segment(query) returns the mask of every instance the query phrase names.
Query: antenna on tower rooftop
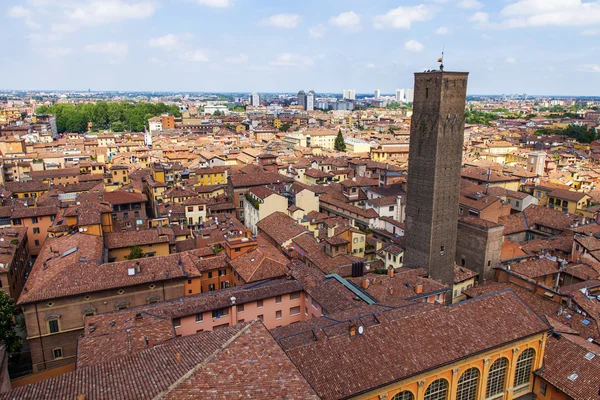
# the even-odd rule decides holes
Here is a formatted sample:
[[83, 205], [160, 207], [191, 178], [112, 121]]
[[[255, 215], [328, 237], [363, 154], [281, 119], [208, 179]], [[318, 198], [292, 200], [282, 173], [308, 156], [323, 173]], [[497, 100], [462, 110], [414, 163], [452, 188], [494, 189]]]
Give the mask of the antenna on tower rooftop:
[[443, 44], [442, 54], [441, 52], [441, 56], [442, 57], [438, 58], [438, 62], [440, 63], [440, 71], [443, 72], [444, 65], [443, 64], [444, 50], [444, 46]]

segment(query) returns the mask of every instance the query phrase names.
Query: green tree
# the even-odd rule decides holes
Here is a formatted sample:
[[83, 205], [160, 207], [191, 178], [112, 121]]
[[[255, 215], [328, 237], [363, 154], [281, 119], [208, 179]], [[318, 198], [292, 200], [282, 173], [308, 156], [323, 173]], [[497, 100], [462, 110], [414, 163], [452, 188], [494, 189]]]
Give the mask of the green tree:
[[4, 292], [0, 291], [0, 341], [6, 348], [9, 353], [16, 353], [20, 351], [22, 346], [22, 339], [17, 334], [15, 330], [15, 320], [16, 306], [14, 300], [9, 295]]
[[125, 128], [123, 122], [119, 121], [117, 121], [113, 123], [112, 122], [111, 127], [112, 131], [116, 133], [121, 132], [123, 132]]
[[87, 120], [84, 114], [76, 112], [69, 116], [65, 124], [66, 131], [71, 132], [78, 133], [82, 133], [87, 131]]
[[347, 151], [346, 150], [346, 146], [343, 135], [341, 131], [339, 128], [337, 136], [335, 140], [334, 146], [335, 150], [343, 152]]
[[145, 255], [143, 251], [140, 247], [136, 245], [137, 246], [132, 246], [130, 249], [130, 253], [127, 257], [128, 260], [133, 260], [143, 258], [145, 257]]
[[[162, 114], [169, 113], [177, 117], [181, 116], [178, 106], [168, 106], [163, 103], [143, 103], [113, 102], [109, 103], [103, 102], [99, 102], [95, 104], [55, 104], [50, 107], [41, 106], [37, 108], [36, 112], [41, 113], [47, 113], [55, 115], [57, 119], [57, 129], [60, 134], [69, 131], [73, 131], [77, 132], [86, 130], [88, 121], [92, 121], [94, 130], [102, 130], [111, 127], [117, 122], [121, 122], [125, 128], [130, 128], [134, 131], [142, 131], [147, 124], [147, 119]], [[74, 114], [80, 114], [80, 116], [73, 117]], [[85, 124], [82, 124], [82, 120], [85, 120]]]
[[96, 128], [100, 130], [107, 129], [109, 126], [109, 120], [108, 107], [107, 103], [103, 102], [99, 102], [90, 110], [92, 115], [91, 121]]
[[287, 123], [282, 124], [280, 128], [278, 129], [282, 132], [287, 132], [290, 128], [291, 127], [290, 123], [286, 122]]
[[220, 116], [223, 114], [218, 110], [216, 110], [213, 114], [213, 116]]

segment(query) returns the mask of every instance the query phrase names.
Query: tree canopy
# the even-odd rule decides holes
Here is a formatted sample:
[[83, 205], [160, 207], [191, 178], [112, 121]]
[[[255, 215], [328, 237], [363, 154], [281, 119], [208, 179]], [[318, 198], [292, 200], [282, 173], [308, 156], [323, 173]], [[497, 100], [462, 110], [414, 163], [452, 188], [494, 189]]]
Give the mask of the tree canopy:
[[143, 251], [140, 247], [136, 245], [137, 246], [132, 246], [130, 249], [130, 253], [127, 257], [128, 260], [133, 260], [143, 258], [145, 257], [145, 253]]
[[598, 132], [593, 128], [588, 130], [586, 126], [573, 124], [569, 124], [566, 128], [562, 129], [549, 129], [545, 128], [537, 130], [535, 133], [537, 135], [561, 135], [570, 137], [575, 138], [578, 142], [583, 143], [590, 143], [593, 141], [598, 139]]
[[483, 124], [489, 126], [491, 125], [491, 121], [498, 119], [498, 115], [494, 113], [490, 113], [471, 109], [467, 109], [465, 112], [465, 122], [469, 124]]
[[17, 334], [15, 330], [15, 325], [14, 318], [16, 311], [16, 306], [14, 300], [9, 295], [2, 291], [0, 291], [0, 341], [6, 348], [9, 353], [15, 353], [20, 351], [22, 346], [22, 339]]
[[52, 114], [56, 116], [57, 127], [58, 133], [72, 132], [82, 133], [88, 131], [88, 122], [92, 123], [92, 130], [97, 131], [111, 129], [117, 133], [129, 128], [133, 131], [143, 131], [149, 118], [167, 113], [177, 116], [181, 115], [178, 106], [168, 106], [163, 103], [148, 103], [144, 102], [134, 104], [123, 102], [99, 102], [95, 104], [55, 104], [51, 106], [41, 106], [36, 109], [37, 114]]
[[340, 128], [339, 128], [337, 136], [335, 140], [334, 145], [335, 150], [345, 152], [346, 150], [346, 146], [343, 135]]

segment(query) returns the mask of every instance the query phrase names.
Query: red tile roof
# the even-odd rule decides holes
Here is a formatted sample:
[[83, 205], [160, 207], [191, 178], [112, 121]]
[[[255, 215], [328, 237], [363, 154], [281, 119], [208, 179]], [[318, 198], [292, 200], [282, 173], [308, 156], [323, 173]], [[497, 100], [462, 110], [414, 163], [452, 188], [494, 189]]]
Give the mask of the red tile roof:
[[315, 332], [316, 341], [303, 346], [287, 349], [286, 353], [322, 399], [335, 399], [354, 396], [380, 386], [395, 382], [428, 370], [443, 366], [468, 356], [472, 356], [509, 343], [549, 331], [549, 326], [537, 315], [512, 291], [505, 291], [449, 306], [436, 308], [403, 317], [393, 315], [395, 310], [377, 315], [381, 323], [366, 327], [363, 334], [350, 338], [347, 328], [338, 334]]
[[[0, 399], [44, 399], [75, 398], [82, 393], [88, 399], [150, 399], [160, 395], [169, 399], [192, 398], [212, 399], [231, 398], [282, 398], [292, 393], [301, 399], [317, 399], [315, 394], [259, 320], [176, 339], [140, 352], [96, 365], [80, 368], [73, 372], [19, 388], [0, 395]], [[224, 371], [227, 378], [222, 378]]]
[[547, 340], [544, 358], [544, 367], [535, 373], [571, 398], [578, 400], [598, 400], [600, 385], [600, 346], [589, 343], [584, 346], [572, 335], [566, 334], [559, 338], [551, 336]]
[[287, 215], [281, 212], [276, 212], [266, 217], [257, 223], [257, 227], [265, 234], [280, 245], [306, 232], [306, 229]]

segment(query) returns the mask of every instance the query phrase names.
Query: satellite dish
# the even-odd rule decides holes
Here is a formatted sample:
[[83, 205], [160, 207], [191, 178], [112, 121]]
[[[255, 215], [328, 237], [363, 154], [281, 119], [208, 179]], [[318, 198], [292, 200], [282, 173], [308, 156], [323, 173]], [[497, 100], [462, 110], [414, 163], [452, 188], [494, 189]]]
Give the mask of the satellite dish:
[[359, 326], [358, 329], [358, 334], [363, 334], [364, 332], [364, 328], [363, 326]]

